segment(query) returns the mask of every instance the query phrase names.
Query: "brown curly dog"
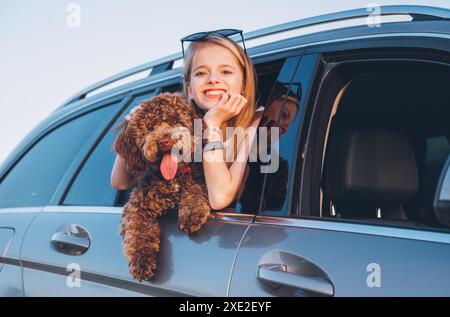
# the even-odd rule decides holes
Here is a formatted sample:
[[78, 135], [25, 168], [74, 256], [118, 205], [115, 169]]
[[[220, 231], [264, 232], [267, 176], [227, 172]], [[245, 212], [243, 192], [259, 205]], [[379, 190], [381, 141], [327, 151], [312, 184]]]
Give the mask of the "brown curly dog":
[[[133, 115], [129, 121], [124, 121], [118, 128], [119, 134], [114, 144], [114, 149], [124, 160], [127, 171], [132, 175], [140, 175], [137, 186], [132, 190], [129, 201], [125, 204], [121, 222], [120, 231], [123, 241], [125, 255], [128, 259], [130, 272], [136, 280], [142, 281], [153, 277], [157, 266], [157, 255], [160, 248], [160, 227], [157, 218], [165, 213], [169, 209], [178, 208], [178, 228], [187, 234], [197, 232], [205, 223], [210, 215], [210, 207], [201, 163], [194, 163], [194, 144], [201, 147], [201, 140], [194, 138], [194, 119], [201, 119], [200, 115], [182, 98], [181, 94], [164, 93], [142, 102], [140, 108]], [[177, 155], [171, 154], [173, 146], [176, 151]]]

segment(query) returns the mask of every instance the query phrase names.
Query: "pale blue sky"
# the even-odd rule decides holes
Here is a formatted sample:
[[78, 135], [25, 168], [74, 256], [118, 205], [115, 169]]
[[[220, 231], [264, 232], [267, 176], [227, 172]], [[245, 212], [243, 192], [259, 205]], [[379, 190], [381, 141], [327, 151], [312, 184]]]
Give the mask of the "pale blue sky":
[[[317, 1], [305, 0], [228, 0], [224, 1], [186, 0], [147, 1], [141, 0], [80, 0], [76, 1], [54, 0], [24, 1], [16, 0], [0, 0], [0, 69], [2, 73], [0, 80], [0, 124], [3, 136], [0, 145], [0, 163], [25, 134], [65, 100], [84, 87], [126, 69], [180, 51], [179, 40], [182, 36], [199, 31], [221, 28], [239, 28], [247, 32], [272, 25], [321, 14], [356, 8], [364, 8], [370, 3], [376, 2], [382, 5], [403, 4], [431, 5], [450, 8], [450, 0], [420, 0], [398, 1], [330, 0]], [[68, 28], [66, 21], [69, 14], [66, 10], [69, 3], [78, 3], [81, 9], [80, 28]]]

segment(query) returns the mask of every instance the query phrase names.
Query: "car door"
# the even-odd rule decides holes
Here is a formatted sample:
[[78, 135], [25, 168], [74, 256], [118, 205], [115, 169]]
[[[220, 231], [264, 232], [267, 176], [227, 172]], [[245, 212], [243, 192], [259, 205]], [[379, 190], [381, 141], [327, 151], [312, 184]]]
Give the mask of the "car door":
[[54, 122], [55, 114], [44, 120], [24, 138], [2, 165], [0, 184], [0, 294], [4, 296], [23, 296], [21, 249], [24, 237], [31, 223], [51, 200], [66, 172], [80, 154], [86, 151], [89, 144], [92, 140], [92, 136], [104, 120], [108, 118], [106, 110], [98, 110], [70, 123], [57, 126]]
[[[67, 183], [70, 188], [62, 191], [60, 196], [53, 205], [46, 206], [43, 212], [33, 223], [29, 230], [24, 243], [22, 257], [25, 264], [24, 275], [25, 295], [30, 296], [46, 295], [55, 296], [134, 296], [141, 295], [164, 296], [194, 295], [201, 296], [224, 296], [227, 290], [233, 261], [240, 239], [254, 216], [220, 213], [210, 220], [198, 234], [187, 236], [177, 229], [177, 215], [169, 213], [160, 219], [161, 229], [161, 248], [156, 276], [153, 280], [140, 282], [134, 281], [128, 270], [128, 264], [123, 252], [119, 228], [123, 206], [127, 199], [128, 191], [117, 191], [110, 187], [110, 175], [115, 156], [112, 147], [115, 136], [114, 128], [132, 108], [160, 90], [144, 88], [133, 92], [120, 116], [106, 132], [104, 137], [96, 144], [74, 177]], [[164, 87], [163, 91], [179, 88], [179, 83], [174, 86]]]
[[[70, 285], [70, 274], [73, 273], [72, 278], [76, 283], [76, 274], [69, 270], [71, 266], [58, 266], [58, 261], [53, 254], [57, 247], [61, 248], [66, 247], [65, 252], [72, 252], [71, 247], [77, 248], [77, 252], [84, 247], [84, 238], [77, 234], [82, 231], [82, 226], [70, 226], [71, 222], [65, 220], [63, 215], [51, 212], [51, 206], [59, 200], [59, 193], [64, 191], [70, 181], [73, 174], [102, 134], [106, 127], [117, 115], [127, 98], [122, 94], [97, 103], [89, 108], [85, 107], [78, 111], [68, 110], [67, 116], [50, 125], [47, 132], [22, 159], [12, 171], [20, 174], [21, 178], [14, 183], [14, 193], [21, 193], [29, 201], [44, 205], [28, 227], [20, 251], [20, 263], [23, 267], [24, 296], [62, 296], [66, 293], [60, 289], [59, 280], [54, 276], [69, 276], [64, 285]], [[52, 228], [52, 221], [58, 224], [56, 228]], [[22, 177], [29, 173], [29, 177]]]
[[[448, 296], [450, 292], [450, 276], [447, 272], [450, 261], [450, 234], [444, 230], [402, 228], [397, 226], [331, 219], [303, 217], [264, 215], [266, 210], [262, 210], [246, 233], [238, 252], [230, 286], [230, 296], [414, 296]], [[313, 85], [317, 70], [318, 56], [312, 55], [304, 55], [299, 70], [301, 74], [299, 80], [306, 87]], [[301, 108], [305, 108], [309, 96], [307, 92], [301, 99]], [[265, 191], [264, 196], [270, 199], [272, 193]], [[295, 157], [305, 154], [299, 148], [299, 153]], [[295, 175], [292, 168], [289, 175]], [[286, 215], [294, 211], [288, 209]], [[290, 206], [287, 198], [286, 206]]]
[[[285, 257], [286, 252], [289, 261], [293, 261], [295, 252], [290, 241], [291, 234], [288, 230], [289, 226], [274, 226], [273, 223], [285, 224], [292, 207], [290, 202], [291, 192], [294, 182], [296, 159], [299, 155], [300, 131], [304, 121], [306, 102], [311, 94], [312, 82], [321, 65], [319, 55], [298, 56], [299, 62], [292, 75], [286, 83], [284, 97], [280, 99], [282, 106], [276, 107], [280, 103], [275, 101], [266, 107], [262, 122], [277, 122], [271, 125], [279, 128], [279, 140], [276, 147], [272, 147], [270, 162], [277, 161], [276, 169], [262, 174], [260, 169], [254, 173], [259, 175], [262, 201], [257, 210], [258, 214], [254, 222], [247, 231], [240, 246], [233, 271], [229, 296], [288, 296], [293, 294], [273, 283], [267, 282], [262, 283], [258, 275], [276, 274], [285, 270], [287, 264], [277, 259]], [[285, 123], [284, 118], [287, 109], [292, 113], [289, 120]], [[297, 110], [293, 111], [295, 105], [291, 106], [288, 105], [295, 100]], [[272, 120], [265, 119], [265, 116], [272, 118]], [[269, 110], [274, 107], [277, 111]], [[293, 252], [292, 256], [288, 255]]]
[[449, 276], [446, 272], [449, 262], [450, 235], [445, 233], [355, 224], [303, 219], [267, 217], [257, 217], [254, 224], [247, 232], [238, 254], [232, 277], [230, 296], [421, 296], [449, 296]]
[[0, 295], [2, 297], [23, 296], [22, 279], [22, 269], [20, 261], [20, 246], [24, 236], [27, 227], [36, 214], [40, 212], [41, 208], [31, 208], [15, 209], [16, 208], [7, 209], [0, 209]]

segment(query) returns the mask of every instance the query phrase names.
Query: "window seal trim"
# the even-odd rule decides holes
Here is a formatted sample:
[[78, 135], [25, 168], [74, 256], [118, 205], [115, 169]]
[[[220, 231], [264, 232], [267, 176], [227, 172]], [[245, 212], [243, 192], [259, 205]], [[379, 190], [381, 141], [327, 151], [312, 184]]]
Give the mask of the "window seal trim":
[[386, 237], [441, 243], [450, 245], [450, 234], [445, 232], [431, 231], [427, 228], [423, 230], [417, 229], [402, 228], [384, 225], [362, 224], [340, 221], [333, 221], [329, 219], [322, 219], [318, 218], [313, 220], [312, 219], [296, 218], [288, 218], [261, 216], [256, 216], [254, 223], [261, 225], [270, 225], [288, 227], [293, 227], [307, 229], [311, 229], [333, 231]]
[[[43, 213], [68, 213], [109, 214], [123, 214], [123, 207], [102, 206], [70, 205], [46, 205], [42, 210]], [[211, 219], [222, 221], [231, 222], [240, 222], [251, 223], [254, 221], [255, 215], [253, 214], [242, 214], [226, 212], [216, 211], [212, 211], [212, 215]], [[10, 209], [16, 209], [15, 207]], [[18, 209], [24, 209], [23, 207]], [[0, 208], [0, 213], [2, 210]]]

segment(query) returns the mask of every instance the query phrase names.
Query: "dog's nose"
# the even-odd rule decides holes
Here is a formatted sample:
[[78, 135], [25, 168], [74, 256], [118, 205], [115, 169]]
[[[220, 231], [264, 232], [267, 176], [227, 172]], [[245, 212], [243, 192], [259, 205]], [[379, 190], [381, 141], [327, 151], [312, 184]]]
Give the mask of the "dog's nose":
[[166, 151], [170, 150], [171, 143], [169, 138], [167, 137], [162, 137], [162, 138], [158, 140], [158, 147], [159, 147], [161, 151]]

